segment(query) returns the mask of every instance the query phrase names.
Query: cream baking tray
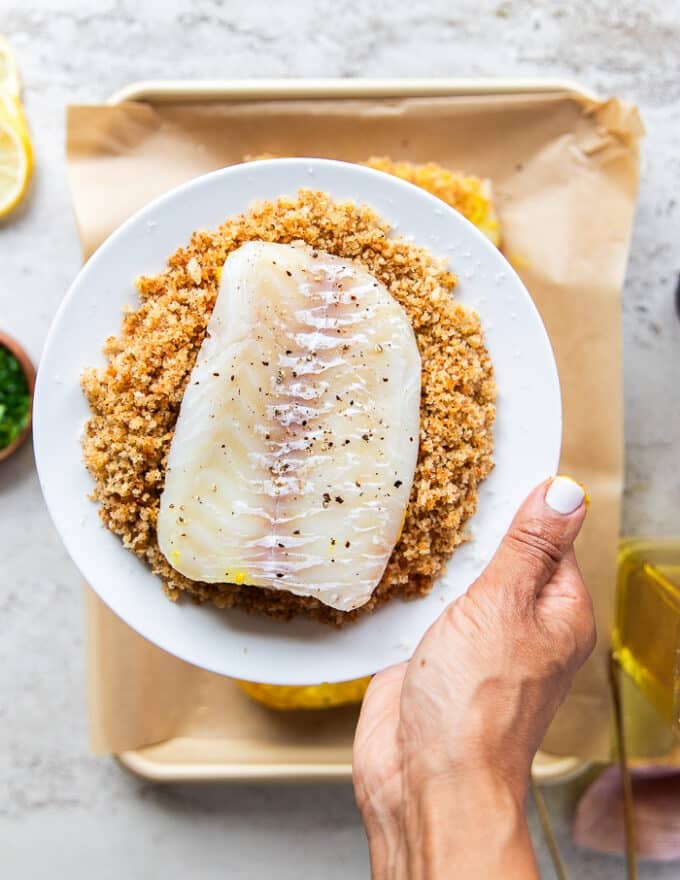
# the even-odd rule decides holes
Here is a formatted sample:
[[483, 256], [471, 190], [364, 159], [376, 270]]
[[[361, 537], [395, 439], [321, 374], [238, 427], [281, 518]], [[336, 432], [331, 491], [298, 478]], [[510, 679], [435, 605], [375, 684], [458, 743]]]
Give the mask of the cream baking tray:
[[[358, 711], [356, 707], [310, 712], [282, 713], [265, 709], [247, 699], [230, 681], [228, 700], [233, 707], [233, 722], [228, 736], [182, 736], [116, 755], [121, 765], [139, 776], [158, 782], [206, 782], [349, 781], [351, 777], [351, 744]], [[241, 81], [150, 81], [134, 83], [115, 93], [107, 102], [114, 105], [126, 101], [170, 102], [257, 101], [370, 98], [386, 100], [415, 97], [504, 97], [558, 94], [576, 96], [589, 100], [597, 96], [571, 82], [559, 80], [469, 80], [447, 79], [401, 80], [262, 80]], [[589, 764], [577, 758], [553, 756], [539, 752], [534, 763], [534, 776], [540, 782], [562, 782], [583, 771]]]

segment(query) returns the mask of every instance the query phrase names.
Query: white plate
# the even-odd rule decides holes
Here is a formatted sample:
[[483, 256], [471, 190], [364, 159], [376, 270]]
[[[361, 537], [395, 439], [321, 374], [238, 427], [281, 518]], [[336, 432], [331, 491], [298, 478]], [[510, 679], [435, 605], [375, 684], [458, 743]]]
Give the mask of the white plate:
[[[262, 682], [296, 684], [330, 682], [363, 676], [409, 657], [425, 630], [449, 603], [464, 592], [494, 552], [516, 509], [531, 488], [556, 470], [561, 444], [561, 407], [558, 377], [551, 346], [538, 313], [517, 275], [494, 246], [462, 216], [422, 190], [386, 174], [351, 164], [325, 160], [281, 159], [232, 166], [191, 181], [154, 202], [126, 222], [93, 255], [77, 277], [53, 321], [40, 367], [35, 396], [34, 435], [39, 475], [47, 505], [66, 548], [87, 581], [111, 609], [144, 637], [188, 662], [222, 674]], [[93, 486], [82, 460], [80, 436], [89, 411], [78, 381], [84, 368], [105, 363], [101, 351], [105, 338], [120, 331], [123, 305], [137, 303], [133, 281], [141, 274], [155, 274], [163, 269], [166, 259], [198, 229], [212, 229], [256, 200], [294, 194], [302, 186], [370, 205], [403, 235], [449, 259], [460, 280], [458, 298], [480, 313], [499, 388], [496, 430], [495, 470], [482, 487], [478, 514], [470, 525], [474, 540], [454, 553], [446, 573], [429, 596], [409, 603], [396, 600], [340, 630], [304, 619], [286, 623], [237, 611], [167, 601], [158, 579], [101, 524], [94, 504], [87, 497]]]

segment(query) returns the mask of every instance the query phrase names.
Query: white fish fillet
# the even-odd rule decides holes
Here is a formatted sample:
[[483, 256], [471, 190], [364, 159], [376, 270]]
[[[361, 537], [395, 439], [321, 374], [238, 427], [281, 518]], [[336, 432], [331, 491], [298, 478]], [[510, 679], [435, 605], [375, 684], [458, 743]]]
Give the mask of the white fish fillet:
[[302, 246], [250, 242], [231, 254], [224, 265], [220, 290], [206, 335], [184, 396], [170, 452], [157, 526], [159, 547], [175, 570], [196, 581], [246, 584], [315, 597], [336, 609], [351, 610], [365, 603], [380, 580], [400, 532], [414, 476], [418, 448], [421, 365], [413, 330], [404, 312], [384, 286], [357, 264]]

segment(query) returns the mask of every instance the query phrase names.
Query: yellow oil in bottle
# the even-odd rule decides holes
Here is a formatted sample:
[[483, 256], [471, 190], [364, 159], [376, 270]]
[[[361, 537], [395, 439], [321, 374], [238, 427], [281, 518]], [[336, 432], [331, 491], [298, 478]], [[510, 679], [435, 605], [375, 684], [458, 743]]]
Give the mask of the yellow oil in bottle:
[[650, 540], [631, 539], [622, 542], [619, 557], [616, 622], [613, 639], [615, 657], [621, 666], [655, 707], [663, 719], [680, 730], [680, 539]]

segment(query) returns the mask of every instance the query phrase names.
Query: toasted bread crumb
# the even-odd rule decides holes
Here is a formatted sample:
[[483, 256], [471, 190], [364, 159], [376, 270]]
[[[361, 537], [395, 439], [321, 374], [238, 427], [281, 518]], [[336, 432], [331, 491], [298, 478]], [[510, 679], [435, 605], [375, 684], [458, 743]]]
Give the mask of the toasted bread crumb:
[[454, 208], [482, 231], [496, 246], [500, 245], [500, 225], [496, 212], [492, 185], [490, 180], [448, 169], [434, 162], [422, 163], [414, 163], [407, 161], [395, 161], [387, 157], [370, 157], [365, 164], [371, 168], [391, 174], [426, 190]]
[[[225, 608], [237, 606], [287, 620], [298, 613], [338, 626], [370, 611], [394, 595], [410, 598], [427, 594], [454, 549], [466, 540], [465, 523], [476, 511], [479, 485], [492, 469], [495, 384], [478, 316], [453, 300], [456, 277], [427, 251], [390, 235], [390, 227], [368, 207], [334, 202], [324, 193], [301, 190], [296, 197], [260, 203], [246, 213], [228, 220], [215, 232], [195, 232], [188, 246], [171, 255], [164, 273], [137, 280], [141, 306], [124, 314], [121, 334], [107, 338], [104, 349], [108, 364], [103, 370], [86, 370], [81, 382], [93, 414], [86, 426], [83, 445], [86, 464], [96, 483], [92, 498], [99, 502], [102, 521], [161, 578], [168, 597], [175, 600], [184, 595]], [[202, 343], [218, 291], [221, 268], [228, 254], [250, 239], [285, 243], [300, 241], [339, 256], [357, 261], [383, 283], [405, 310], [413, 326], [422, 360], [422, 396], [418, 462], [402, 534], [371, 600], [355, 612], [344, 612], [327, 607], [314, 598], [243, 585], [193, 582], [174, 570], [157, 547], [156, 524], [167, 458], [184, 390]]]

